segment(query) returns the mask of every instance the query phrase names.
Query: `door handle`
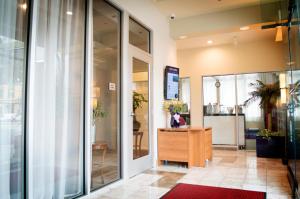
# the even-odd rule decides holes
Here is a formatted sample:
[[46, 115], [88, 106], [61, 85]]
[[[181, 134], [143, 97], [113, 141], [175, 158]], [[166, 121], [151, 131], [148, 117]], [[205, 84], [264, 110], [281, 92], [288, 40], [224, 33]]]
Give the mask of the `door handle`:
[[130, 115], [130, 116], [134, 117], [136, 115], [132, 112]]

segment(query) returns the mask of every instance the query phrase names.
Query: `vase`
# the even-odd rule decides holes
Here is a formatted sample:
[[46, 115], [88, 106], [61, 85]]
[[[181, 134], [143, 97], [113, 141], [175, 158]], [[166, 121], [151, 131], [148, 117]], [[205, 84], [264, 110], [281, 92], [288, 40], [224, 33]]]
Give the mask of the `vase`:
[[171, 128], [171, 124], [172, 116], [169, 112], [166, 112], [166, 128]]
[[95, 143], [96, 139], [96, 125], [95, 124], [91, 126], [91, 143]]

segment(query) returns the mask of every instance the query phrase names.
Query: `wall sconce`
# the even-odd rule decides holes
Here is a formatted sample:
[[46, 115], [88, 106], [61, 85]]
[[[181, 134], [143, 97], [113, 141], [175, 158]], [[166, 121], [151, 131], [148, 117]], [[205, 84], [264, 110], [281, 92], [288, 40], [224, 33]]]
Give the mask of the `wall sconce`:
[[287, 92], [286, 79], [286, 75], [285, 73], [281, 73], [279, 74], [279, 78], [280, 94], [280, 100], [281, 104], [286, 104], [287, 102]]

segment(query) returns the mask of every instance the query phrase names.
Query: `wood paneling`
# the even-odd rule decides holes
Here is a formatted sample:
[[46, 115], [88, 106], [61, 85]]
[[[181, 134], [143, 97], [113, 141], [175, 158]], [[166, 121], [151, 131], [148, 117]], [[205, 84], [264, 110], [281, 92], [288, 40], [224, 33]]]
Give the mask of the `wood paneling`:
[[189, 129], [158, 129], [158, 164], [161, 164], [161, 161], [165, 160], [172, 161], [183, 162], [187, 162], [189, 167], [194, 166], [205, 167], [205, 160], [207, 159], [211, 160], [212, 156], [212, 137], [211, 139], [212, 133], [211, 128], [201, 129], [203, 128], [191, 128]]

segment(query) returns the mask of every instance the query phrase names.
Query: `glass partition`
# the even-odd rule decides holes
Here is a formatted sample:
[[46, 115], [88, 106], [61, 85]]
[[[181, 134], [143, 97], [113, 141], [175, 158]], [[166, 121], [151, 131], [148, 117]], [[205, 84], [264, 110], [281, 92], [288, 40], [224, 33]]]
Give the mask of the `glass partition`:
[[[213, 126], [213, 144], [219, 144], [234, 145], [237, 143], [238, 146], [242, 147], [246, 146], [246, 149], [255, 150], [256, 148], [256, 136], [259, 130], [267, 128], [277, 132], [285, 132], [285, 122], [277, 116], [282, 112], [280, 108], [282, 106], [277, 106], [268, 111], [268, 117], [264, 112], [260, 102], [260, 97], [255, 97], [247, 103], [244, 103], [252, 97], [251, 93], [256, 92], [257, 86], [266, 86], [266, 88], [271, 85], [275, 87], [279, 84], [279, 72], [270, 72], [268, 73], [259, 73], [247, 74], [233, 75], [215, 76], [203, 77], [204, 116], [204, 126]], [[222, 125], [226, 125], [228, 127], [224, 130]], [[280, 90], [278, 86], [278, 94]]]
[[235, 76], [233, 75], [228, 75], [224, 76], [221, 76], [203, 77], [203, 90], [204, 104], [205, 114], [224, 113], [234, 113], [234, 109], [236, 102]]
[[97, 189], [120, 178], [120, 144], [119, 140], [120, 124], [120, 109], [119, 105], [120, 95], [120, 80], [119, 76], [120, 72], [120, 51], [121, 15], [120, 11], [103, 0], [93, 0], [92, 11], [92, 35], [93, 35], [91, 43], [92, 51], [92, 86], [91, 91], [92, 95], [90, 100], [92, 105], [91, 109], [92, 117], [91, 132], [92, 160], [91, 189], [93, 190]]
[[[276, 84], [279, 80], [279, 72], [271, 72], [269, 73], [261, 73], [245, 74], [237, 75], [237, 103], [242, 109], [242, 111], [245, 115], [245, 134], [246, 150], [256, 150], [256, 136], [259, 130], [267, 128], [265, 123], [268, 123], [263, 110], [260, 105], [260, 100], [258, 99], [253, 101], [245, 106], [245, 101], [251, 98], [251, 92], [256, 92], [256, 87], [250, 84], [257, 84], [259, 80], [265, 85], [269, 85]], [[269, 127], [274, 131], [278, 131], [278, 119], [277, 114], [279, 106], [275, 107], [277, 108], [273, 108], [271, 116], [271, 121], [272, 127]]]
[[131, 17], [129, 20], [129, 43], [149, 53], [151, 53], [150, 40], [150, 31], [142, 25], [133, 19]]
[[84, 163], [83, 158], [84, 138], [84, 69], [85, 39], [85, 0], [69, 1], [62, 1], [40, 0], [34, 2], [34, 13], [36, 17], [33, 22], [32, 39], [32, 58], [30, 66], [29, 109], [29, 120], [28, 124], [29, 134], [29, 152], [28, 170], [29, 194], [28, 198], [34, 199], [47, 198], [73, 198], [82, 195], [84, 191], [83, 174], [83, 167]]
[[25, 89], [26, 61], [27, 38], [28, 30], [27, 31], [28, 17], [28, 2], [24, 0], [10, 0], [8, 1], [0, 1], [0, 198], [10, 199], [15, 199], [24, 198], [24, 123]]

